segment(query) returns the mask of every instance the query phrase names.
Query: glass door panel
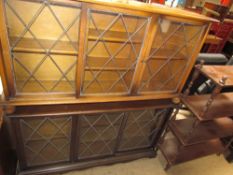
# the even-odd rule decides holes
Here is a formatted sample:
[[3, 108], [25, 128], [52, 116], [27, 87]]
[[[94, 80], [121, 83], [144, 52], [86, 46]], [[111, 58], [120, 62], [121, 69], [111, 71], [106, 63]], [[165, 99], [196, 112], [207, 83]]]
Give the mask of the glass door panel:
[[78, 156], [77, 154], [78, 159], [83, 159], [87, 158], [100, 157], [106, 155], [111, 155], [114, 153], [116, 145], [120, 127], [122, 120], [123, 120], [124, 112], [116, 112], [114, 113], [110, 113], [92, 114], [84, 115], [80, 116], [79, 121], [79, 128], [78, 133], [79, 137]]
[[71, 5], [59, 5], [59, 4], [47, 1], [35, 2], [29, 1], [7, 0], [5, 2], [5, 8], [7, 25], [12, 57], [17, 93], [75, 93], [75, 76], [78, 52], [78, 48], [80, 7], [79, 3]]
[[153, 143], [156, 137], [157, 137], [160, 130], [168, 112], [168, 109], [145, 109], [147, 110], [142, 110], [126, 112], [127, 119], [125, 127], [122, 132], [123, 133], [119, 146], [119, 151], [131, 150], [143, 148], [147, 148], [153, 146]]
[[56, 163], [61, 162], [68, 162], [70, 159], [70, 151], [71, 133], [71, 129], [72, 117], [45, 117], [41, 118], [37, 117], [30, 118], [23, 118], [19, 119], [20, 126], [20, 130], [22, 137], [23, 146], [27, 167], [30, 167], [38, 165], [44, 165]]
[[199, 25], [195, 25], [187, 23], [176, 22], [161, 18], [158, 24], [158, 28], [153, 43], [149, 56], [145, 60], [144, 64], [146, 66], [138, 92], [141, 93], [148, 93], [165, 91], [168, 92], [176, 92], [180, 82], [188, 65], [193, 54], [199, 44], [203, 30], [206, 26]]
[[129, 93], [134, 72], [141, 49], [143, 44], [148, 22], [148, 18], [118, 13], [110, 12], [105, 12], [93, 10], [89, 10], [88, 15], [89, 19], [88, 24], [88, 29], [87, 44], [85, 56], [85, 62], [83, 82], [81, 91], [82, 95], [99, 94], [103, 94], [107, 95], [112, 94], [127, 94]]

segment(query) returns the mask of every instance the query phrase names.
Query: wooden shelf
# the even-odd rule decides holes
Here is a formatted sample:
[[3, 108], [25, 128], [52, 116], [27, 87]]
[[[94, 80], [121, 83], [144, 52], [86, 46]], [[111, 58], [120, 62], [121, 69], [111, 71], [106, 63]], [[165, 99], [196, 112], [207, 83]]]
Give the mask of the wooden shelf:
[[[57, 82], [57, 80], [39, 80], [42, 85], [48, 90], [48, 92], [44, 89], [43, 88], [38, 82], [34, 80], [29, 80], [25, 85], [23, 89], [20, 89], [24, 83], [24, 81], [16, 81], [16, 86], [18, 87], [17, 94], [37, 93], [62, 93], [73, 93], [74, 91], [74, 90], [71, 85], [68, 81], [60, 81], [55, 88], [51, 90], [51, 89]], [[74, 81], [69, 81], [73, 84], [74, 84]]]
[[[221, 86], [225, 87], [229, 87], [233, 86], [233, 66], [231, 65], [232, 66], [228, 65], [230, 66], [223, 65], [225, 66], [203, 66], [200, 70], [202, 74], [203, 74], [210, 79], [215, 83]], [[224, 86], [219, 82], [223, 76], [227, 76], [228, 77]]]
[[[165, 60], [170, 59], [168, 58], [170, 57], [166, 56], [161, 55], [161, 57], [159, 54], [158, 56], [154, 56], [150, 57], [150, 60]], [[182, 60], [182, 61], [186, 59], [183, 57], [173, 57], [172, 60]]]
[[172, 165], [188, 161], [205, 156], [222, 152], [224, 149], [224, 148], [220, 140], [218, 139], [216, 139], [197, 144], [192, 145], [183, 147], [183, 146], [180, 145], [179, 141], [174, 138], [170, 138], [172, 139], [167, 139], [161, 144], [159, 144], [159, 147], [162, 153], [170, 165]]
[[89, 66], [91, 67], [85, 67], [86, 72], [87, 71], [91, 71], [89, 70], [94, 71], [100, 71], [98, 70], [107, 71], [125, 71], [129, 70], [134, 71], [134, 69], [132, 68], [116, 67], [95, 67]]
[[194, 125], [195, 119], [193, 118], [184, 119], [180, 120], [171, 120], [169, 123], [169, 127], [173, 133], [184, 146], [200, 143], [204, 142], [208, 140], [225, 137], [233, 135], [233, 120], [229, 118], [225, 117], [226, 118], [220, 118], [210, 121], [202, 122], [198, 124], [194, 129]]
[[[116, 43], [124, 43], [128, 40], [128, 36], [126, 32], [118, 31], [110, 31], [110, 30], [104, 33], [103, 37], [99, 38], [99, 35], [105, 31], [100, 29], [98, 34], [97, 30], [91, 29], [89, 29], [88, 38], [89, 41], [97, 41], [95, 40], [99, 39], [99, 41], [111, 42]], [[132, 42], [132, 43], [137, 44], [141, 44], [142, 42], [142, 40], [137, 40], [133, 39]], [[130, 43], [130, 41], [126, 42], [129, 43]], [[128, 34], [131, 35], [131, 34], [132, 33]]]
[[[165, 60], [169, 59], [171, 55], [173, 55], [175, 51], [171, 49], [162, 49], [160, 48], [154, 55], [150, 57], [150, 59], [155, 60], [165, 59]], [[186, 60], [185, 56], [186, 58], [186, 56], [180, 52], [178, 53], [173, 57], [172, 56], [172, 60]], [[157, 49], [156, 48], [152, 48], [153, 50], [151, 51], [154, 52], [152, 51]]]
[[[22, 38], [20, 41], [13, 50], [14, 52], [33, 53], [38, 53], [45, 54], [47, 53], [38, 43], [35, 39], [31, 38]], [[49, 52], [52, 54], [57, 54], [68, 55], [72, 55], [77, 56], [78, 54], [73, 47], [69, 41], [58, 41], [54, 48]], [[45, 48], [50, 48], [53, 44], [53, 43], [57, 41], [53, 40], [38, 39], [38, 40], [42, 45]], [[18, 38], [16, 37], [10, 37], [10, 40], [13, 44]], [[78, 43], [77, 42], [73, 42], [73, 44], [77, 47], [78, 47]]]
[[227, 116], [232, 116], [233, 114], [233, 106], [232, 108], [233, 100], [233, 93], [220, 93], [222, 94], [218, 94], [210, 106], [207, 112], [204, 117], [202, 117], [203, 107], [206, 105], [207, 101], [210, 97], [210, 95], [200, 95], [194, 96], [196, 95], [190, 96], [188, 96], [184, 98], [182, 98], [182, 102], [191, 110], [198, 119], [202, 121], [205, 120], [211, 120], [215, 118], [219, 118]]

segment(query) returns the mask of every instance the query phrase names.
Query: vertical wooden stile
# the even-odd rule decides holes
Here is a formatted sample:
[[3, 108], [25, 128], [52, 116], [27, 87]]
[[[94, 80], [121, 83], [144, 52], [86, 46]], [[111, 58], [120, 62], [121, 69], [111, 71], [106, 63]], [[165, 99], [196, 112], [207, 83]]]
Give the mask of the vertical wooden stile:
[[[1, 61], [0, 60], [1, 67], [0, 65], [1, 70], [3, 65], [4, 68], [5, 76], [2, 77], [3, 81], [4, 91], [6, 98], [14, 96], [16, 92], [15, 91], [14, 79], [13, 74], [12, 63], [11, 59], [10, 48], [8, 40], [7, 28], [5, 20], [5, 16], [4, 11], [5, 11], [4, 6], [4, 1], [0, 1], [0, 31], [1, 49], [2, 53], [0, 57]], [[7, 84], [7, 88], [6, 86]]]
[[86, 3], [82, 3], [81, 8], [80, 25], [79, 36], [79, 40], [78, 57], [77, 63], [76, 76], [76, 97], [79, 97], [81, 92], [82, 79], [84, 70], [85, 53], [86, 41], [87, 37], [86, 36], [87, 27], [88, 17], [88, 10], [87, 5]]
[[133, 95], [137, 94], [138, 89], [140, 85], [140, 84], [146, 64], [144, 64], [144, 60], [149, 56], [150, 50], [152, 46], [153, 42], [157, 29], [157, 24], [158, 16], [153, 15], [150, 20], [149, 24], [149, 28], [146, 35], [144, 40], [145, 42], [143, 47], [141, 51], [141, 53], [138, 59], [138, 62], [136, 66], [134, 75], [132, 83], [131, 90], [130, 94]]

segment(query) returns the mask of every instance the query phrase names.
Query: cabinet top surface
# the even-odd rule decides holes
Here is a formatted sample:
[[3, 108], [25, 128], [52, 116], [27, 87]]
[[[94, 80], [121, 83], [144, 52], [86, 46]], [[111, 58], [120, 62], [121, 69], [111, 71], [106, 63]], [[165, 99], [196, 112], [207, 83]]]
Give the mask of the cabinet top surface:
[[[223, 65], [225, 66], [204, 66], [201, 68], [201, 72], [217, 84], [222, 85], [220, 86], [230, 87], [228, 86], [233, 86], [233, 66], [227, 66]], [[225, 77], [227, 78], [224, 85], [223, 86], [220, 82], [223, 77]]]
[[196, 20], [214, 22], [218, 22], [218, 20], [199, 14], [185, 10], [177, 8], [171, 8], [164, 5], [159, 4], [155, 3], [151, 4], [141, 2], [130, 0], [75, 0], [78, 1], [90, 3], [103, 5], [112, 6], [116, 7], [142, 11], [152, 13], [156, 13], [178, 17], [192, 19]]

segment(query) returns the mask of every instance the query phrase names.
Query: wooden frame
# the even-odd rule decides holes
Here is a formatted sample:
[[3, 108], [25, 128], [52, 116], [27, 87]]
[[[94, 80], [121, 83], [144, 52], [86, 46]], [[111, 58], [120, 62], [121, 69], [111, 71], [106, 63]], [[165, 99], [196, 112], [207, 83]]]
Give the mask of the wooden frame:
[[[44, 171], [50, 171], [55, 172], [52, 167], [54, 163], [50, 163], [46, 165], [31, 166], [27, 165], [27, 160], [25, 152], [25, 144], [29, 145], [23, 142], [26, 140], [23, 137], [21, 132], [23, 131], [22, 125], [20, 124], [20, 120], [27, 121], [27, 120], [32, 121], [35, 119], [39, 120], [43, 122], [36, 126], [35, 130], [31, 133], [37, 133], [36, 129], [40, 129], [39, 125], [40, 127], [44, 126], [45, 121], [67, 117], [72, 119], [70, 140], [69, 156], [68, 154], [69, 159], [66, 163], [74, 163], [76, 169], [80, 169], [96, 165], [96, 166], [102, 164], [94, 164], [95, 160], [101, 162], [101, 158], [105, 158], [107, 160], [102, 163], [107, 163], [113, 162], [117, 162], [119, 154], [119, 161], [123, 161], [120, 157], [126, 157], [123, 159], [129, 160], [134, 159], [138, 152], [141, 157], [148, 156], [148, 150], [150, 153], [150, 155], [155, 155], [152, 148], [157, 145], [159, 136], [161, 132], [160, 126], [157, 126], [158, 131], [153, 137], [153, 139], [149, 148], [146, 146], [138, 148], [130, 148], [123, 151], [119, 149], [119, 144], [121, 144], [122, 136], [125, 126], [126, 128], [126, 123], [128, 116], [124, 115], [122, 119], [123, 119], [120, 125], [115, 144], [113, 148], [113, 154], [104, 156], [98, 156], [94, 158], [77, 159], [76, 155], [80, 146], [80, 128], [81, 130], [80, 119], [82, 118], [82, 114], [66, 113], [62, 114], [62, 113], [58, 114], [50, 113], [53, 115], [41, 115], [37, 112], [37, 116], [31, 115], [27, 116], [27, 114], [19, 115], [19, 112], [15, 112], [17, 113], [11, 115], [10, 118], [14, 132], [14, 136], [16, 140], [17, 152], [20, 162], [20, 168], [21, 174], [28, 173], [25, 170], [33, 168], [36, 172], [37, 167], [41, 171], [37, 173], [42, 174], [47, 173]], [[154, 106], [147, 109], [153, 110], [158, 108], [158, 112], [161, 112], [162, 117], [157, 116], [158, 119], [163, 121], [159, 124], [163, 128], [172, 110], [170, 108]], [[131, 111], [133, 109], [126, 109], [128, 110], [123, 110], [125, 114]], [[22, 110], [24, 111], [31, 110], [35, 110], [35, 108], [30, 108]], [[112, 110], [108, 111], [104, 110], [104, 112], [108, 112], [112, 113]], [[96, 113], [96, 111], [90, 112], [88, 114]], [[143, 110], [138, 110], [138, 108], [134, 108], [138, 111], [145, 111]], [[98, 112], [97, 114], [102, 114], [102, 112]], [[68, 168], [67, 170], [72, 170], [72, 168]], [[71, 164], [66, 167], [73, 166]], [[62, 173], [62, 170], [57, 171]], [[33, 151], [33, 148], [29, 149]], [[116, 158], [110, 158], [114, 156]], [[117, 109], [113, 111], [118, 111]], [[78, 111], [75, 113], [79, 113]], [[27, 140], [27, 142], [31, 140]], [[88, 163], [81, 163], [86, 162]]]
[[[17, 6], [16, 12], [22, 10], [33, 9], [33, 5], [39, 5], [39, 10], [31, 11], [31, 18], [27, 16], [30, 10], [22, 16], [14, 12], [14, 4], [4, 6], [5, 1], [1, 0], [0, 5], [0, 74], [3, 81], [5, 97], [0, 103], [9, 122], [12, 133], [11, 139], [16, 141], [16, 149], [19, 160], [20, 174], [40, 174], [57, 173], [95, 166], [127, 161], [143, 157], [155, 157], [155, 150], [169, 118], [179, 99], [180, 93], [208, 32], [210, 23], [213, 19], [178, 9], [163, 8], [147, 4], [135, 2], [122, 3], [101, 1], [81, 0], [72, 1], [68, 0], [23, 0], [18, 2], [27, 4]], [[145, 63], [148, 59], [153, 48], [154, 40], [158, 35], [161, 18], [179, 23], [202, 26], [203, 30], [198, 35], [200, 44], [192, 55], [188, 55], [188, 62], [179, 82], [176, 91], [166, 90], [152, 90], [152, 92], [139, 92], [140, 86], [143, 82], [143, 75], [147, 68]], [[27, 142], [31, 140], [35, 141], [37, 146], [36, 157], [51, 143], [56, 131], [69, 132], [68, 140], [69, 144], [67, 153], [68, 159], [47, 160], [36, 162], [29, 164], [28, 149], [33, 152], [34, 147]], [[109, 83], [102, 92], [82, 93], [82, 89], [85, 85], [85, 70], [91, 72], [106, 71], [102, 78]], [[53, 91], [55, 86], [51, 84], [52, 89], [48, 90], [42, 86], [45, 81], [49, 81], [57, 83], [64, 82], [76, 87], [72, 90], [66, 90], [66, 85], [63, 90]], [[91, 150], [91, 155], [82, 155], [82, 146], [91, 149], [91, 145], [97, 143], [97, 146], [108, 147], [109, 142], [113, 142], [108, 150], [103, 153]], [[96, 42], [102, 44], [92, 56], [94, 66], [86, 66], [89, 45], [94, 46]], [[71, 118], [71, 124], [65, 129], [56, 123], [58, 118]], [[112, 92], [111, 88], [119, 79], [128, 82], [126, 90], [118, 87]], [[37, 25], [36, 35], [31, 31], [31, 27], [40, 16], [44, 9], [47, 9], [42, 20]], [[143, 142], [132, 146], [127, 142], [144, 141], [135, 137], [142, 131], [148, 133], [142, 136], [149, 137]], [[34, 81], [29, 87], [33, 87], [39, 84], [42, 90], [22, 90], [32, 77]], [[111, 139], [102, 140], [103, 133], [110, 128]], [[48, 57], [50, 61], [41, 72], [35, 75], [37, 71]], [[86, 131], [92, 131], [91, 135], [99, 135], [86, 141], [84, 136]], [[64, 15], [67, 19], [69, 15], [75, 18], [65, 24], [61, 22]], [[20, 53], [22, 57], [15, 66], [15, 53]], [[92, 74], [87, 81], [96, 81], [98, 74]], [[127, 131], [128, 124], [137, 130], [133, 134]], [[101, 135], [96, 129], [98, 121], [101, 121]], [[49, 152], [56, 152], [61, 149], [53, 145]], [[104, 48], [107, 43], [111, 53], [104, 54]], [[21, 46], [14, 48], [22, 38], [26, 40]], [[71, 30], [72, 38], [68, 33], [73, 23], [78, 25]], [[12, 33], [12, 28], [16, 29], [17, 20], [21, 21], [17, 27], [21, 28]], [[68, 15], [61, 13], [70, 11], [69, 7], [76, 10]], [[21, 82], [22, 88], [18, 90], [17, 77]], [[26, 121], [33, 121], [32, 127], [25, 125]], [[38, 138], [31, 137], [35, 133], [42, 138], [39, 143]], [[30, 36], [24, 37], [21, 31], [29, 32]], [[119, 59], [117, 63], [107, 64], [113, 59]], [[60, 62], [54, 61], [54, 55], [61, 58]], [[58, 16], [54, 11], [55, 7], [61, 10]], [[170, 55], [159, 59], [170, 60]], [[175, 63], [179, 63], [180, 58], [174, 58]], [[96, 19], [92, 20], [92, 12], [96, 15]], [[71, 61], [67, 63], [67, 57], [72, 57]], [[46, 19], [54, 19], [47, 24]], [[74, 50], [70, 50], [69, 45], [74, 46]], [[53, 48], [58, 43], [60, 44], [57, 49]], [[74, 72], [69, 63], [76, 68]], [[67, 76], [69, 71], [75, 74]], [[177, 64], [170, 63], [175, 68]], [[28, 20], [24, 23], [24, 16]], [[161, 78], [168, 77], [161, 74]], [[40, 148], [41, 143], [46, 144]], [[94, 91], [99, 87], [94, 86]], [[156, 65], [153, 69], [159, 69]], [[147, 125], [153, 123], [153, 127]], [[92, 24], [97, 21], [98, 25]], [[119, 74], [113, 76], [114, 72]], [[110, 113], [115, 113], [111, 117]], [[151, 118], [156, 119], [151, 122]], [[28, 132], [32, 134], [28, 137]], [[20, 71], [16, 72], [17, 67]], [[45, 33], [52, 36], [44, 35]], [[38, 43], [38, 35], [40, 35]], [[124, 50], [125, 44], [127, 48]], [[24, 62], [20, 62], [25, 58]], [[31, 56], [24, 55], [31, 54]]]
[[[211, 20], [210, 18], [204, 17], [200, 15], [193, 15], [193, 17], [183, 14], [182, 19], [180, 14], [176, 13], [180, 10], [174, 10], [174, 12], [170, 13], [170, 10], [164, 9], [162, 10], [158, 8], [156, 10], [147, 5], [143, 5], [140, 9], [136, 6], [123, 5], [119, 3], [110, 4], [106, 2], [96, 2], [84, 0], [80, 2], [82, 7], [79, 35], [80, 44], [79, 42], [79, 53], [76, 72], [76, 97], [79, 98], [81, 89], [84, 66], [84, 52], [86, 44], [87, 18], [87, 10], [90, 9], [103, 10], [107, 9], [114, 12], [146, 16], [151, 18], [149, 26], [149, 30], [154, 32], [146, 32], [145, 42], [145, 46], [141, 46], [143, 48], [139, 57], [133, 77], [131, 86], [129, 94], [137, 98], [137, 90], [141, 81], [145, 66], [142, 62], [147, 56], [151, 47], [156, 30], [156, 22], [158, 15], [169, 15], [165, 18], [170, 19], [176, 18], [175, 20], [188, 22], [195, 23], [195, 22], [200, 23]], [[182, 80], [180, 85], [179, 85], [177, 93], [181, 92], [182, 87], [193, 64], [196, 56], [200, 49], [199, 47], [192, 57], [188, 67], [186, 71], [184, 71], [186, 76]], [[9, 75], [7, 79], [9, 80], [8, 85], [11, 92], [5, 94], [8, 96], [8, 94], [13, 94], [10, 96], [15, 96], [15, 89], [14, 84], [12, 71], [7, 70]], [[9, 50], [9, 48], [6, 36], [6, 32], [1, 32], [3, 42], [4, 50]], [[73, 95], [50, 94], [46, 94], [46, 97], [51, 98], [57, 97], [58, 98], [65, 98]], [[18, 95], [16, 94], [17, 99], [24, 98], [31, 98], [35, 95]], [[4, 62], [10, 62], [10, 57], [8, 53], [4, 53]], [[66, 1], [59, 2], [55, 1], [52, 1], [53, 4], [64, 5]], [[35, 99], [45, 94], [39, 93]], [[118, 96], [114, 94], [114, 97], [118, 97], [123, 99], [122, 95]], [[76, 6], [76, 2], [67, 3]], [[4, 14], [1, 14], [2, 19], [4, 19]], [[3, 10], [3, 4], [1, 1], [1, 7]], [[205, 35], [209, 28], [204, 31]], [[7, 69], [11, 69], [9, 65]], [[87, 98], [91, 99], [94, 97], [89, 97]], [[3, 31], [6, 30], [3, 26]], [[116, 7], [109, 7], [113, 5]], [[168, 94], [174, 94], [169, 92], [168, 92]], [[35, 2], [41, 2], [40, 0]], [[163, 92], [165, 96], [166, 92]], [[143, 94], [144, 97], [147, 94]], [[203, 43], [199, 46], [201, 47]], [[6, 20], [2, 20], [3, 22]], [[159, 14], [152, 14], [157, 13]], [[8, 65], [12, 64], [7, 64]]]
[[[8, 44], [6, 24], [5, 21], [5, 17], [3, 13], [5, 11], [3, 5], [3, 1], [1, 1], [0, 4], [0, 8], [1, 12], [0, 19], [1, 23], [0, 34], [1, 47], [0, 49], [1, 53], [0, 56], [1, 54], [0, 60], [1, 58], [1, 66], [2, 70], [0, 73], [1, 73], [1, 77], [3, 81], [4, 91], [5, 96], [7, 99], [15, 95], [15, 89], [13, 77], [12, 72], [11, 62], [10, 55], [10, 49]], [[3, 70], [4, 72], [4, 73], [2, 72]]]

